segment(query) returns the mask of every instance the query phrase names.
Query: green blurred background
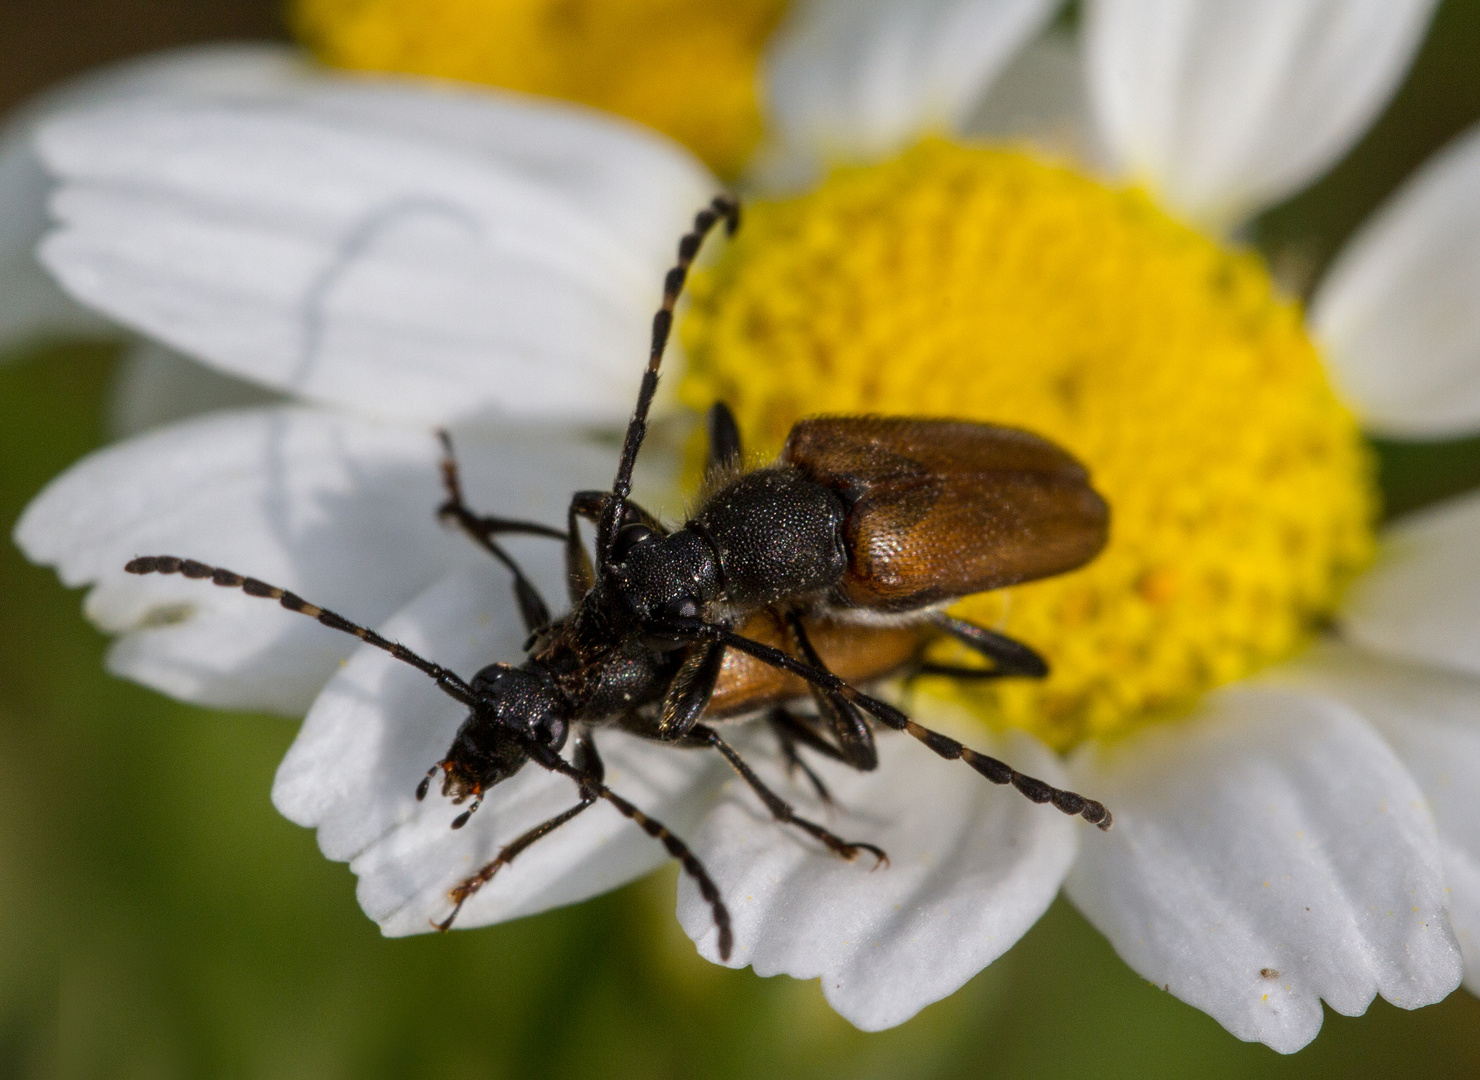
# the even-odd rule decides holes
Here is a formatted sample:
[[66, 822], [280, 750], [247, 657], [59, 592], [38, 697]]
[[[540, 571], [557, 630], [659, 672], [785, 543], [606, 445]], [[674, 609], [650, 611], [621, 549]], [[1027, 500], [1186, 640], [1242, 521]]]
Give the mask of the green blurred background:
[[[186, 707], [102, 673], [103, 639], [79, 615], [80, 598], [3, 543], [0, 547], [0, 1077], [153, 1077], [921, 1076], [1150, 1077], [1169, 1076], [1480, 1077], [1480, 1003], [1461, 990], [1439, 1005], [1408, 1014], [1379, 1001], [1361, 1019], [1328, 1015], [1319, 1039], [1293, 1058], [1236, 1041], [1210, 1019], [1136, 977], [1070, 906], [1061, 901], [1009, 954], [952, 997], [891, 1032], [865, 1036], [831, 1013], [815, 984], [729, 972], [700, 961], [674, 922], [672, 869], [596, 901], [496, 928], [386, 941], [356, 907], [349, 870], [320, 857], [311, 834], [278, 817], [268, 799], [273, 773], [296, 728], [280, 718], [217, 713]], [[1252, 236], [1288, 281], [1310, 281], [1356, 224], [1435, 148], [1480, 116], [1480, 0], [1448, 0], [1405, 87], [1360, 147], [1322, 183], [1261, 219]], [[187, 0], [0, 1], [0, 109], [57, 80], [108, 60], [189, 41], [282, 36], [275, 3]], [[104, 419], [117, 349], [108, 343], [46, 342], [0, 361], [0, 520], [9, 524], [46, 481], [105, 440]], [[1387, 508], [1394, 515], [1480, 483], [1480, 438], [1453, 443], [1379, 446]]]

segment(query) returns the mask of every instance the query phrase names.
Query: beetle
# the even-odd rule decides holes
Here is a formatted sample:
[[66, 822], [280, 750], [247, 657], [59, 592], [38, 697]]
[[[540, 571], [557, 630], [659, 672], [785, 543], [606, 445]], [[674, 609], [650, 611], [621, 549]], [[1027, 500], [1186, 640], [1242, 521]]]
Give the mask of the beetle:
[[[423, 800], [440, 770], [442, 795], [467, 806], [450, 825], [463, 827], [489, 790], [531, 762], [575, 781], [578, 803], [515, 839], [450, 893], [451, 913], [433, 926], [448, 930], [467, 900], [523, 851], [602, 799], [639, 825], [679, 860], [711, 907], [723, 959], [733, 947], [729, 915], [716, 885], [683, 840], [607, 786], [591, 730], [608, 724], [669, 745], [717, 749], [780, 821], [798, 828], [843, 857], [888, 858], [876, 845], [844, 839], [792, 810], [718, 733], [717, 723], [761, 713], [775, 734], [789, 771], [800, 767], [825, 802], [829, 792], [800, 756], [800, 746], [867, 772], [877, 766], [874, 723], [906, 732], [944, 758], [962, 760], [988, 779], [1108, 829], [1112, 816], [1101, 803], [1028, 776], [917, 723], [895, 707], [857, 687], [896, 673], [947, 675], [965, 679], [1045, 676], [1048, 665], [1027, 645], [943, 612], [958, 597], [1072, 570], [1093, 558], [1108, 540], [1109, 511], [1081, 464], [1052, 442], [1022, 430], [957, 420], [868, 416], [808, 418], [796, 423], [775, 463], [746, 470], [737, 425], [723, 403], [709, 411], [709, 453], [699, 507], [672, 531], [630, 498], [633, 469], [644, 438], [677, 300], [700, 244], [717, 223], [738, 227], [739, 204], [722, 195], [697, 215], [665, 280], [648, 360], [611, 491], [576, 492], [564, 528], [479, 514], [465, 503], [451, 439], [442, 432], [444, 501], [436, 511], [508, 567], [528, 637], [523, 663], [491, 662], [469, 680], [342, 616], [252, 577], [171, 555], [139, 556], [124, 567], [130, 574], [179, 573], [276, 601], [416, 666], [469, 711], [446, 755], [429, 769], [415, 793]], [[570, 610], [558, 619], [497, 537], [520, 532], [563, 542]], [[925, 663], [923, 648], [945, 634], [988, 658], [990, 667]], [[582, 519], [594, 525], [594, 562], [578, 528]], [[816, 715], [795, 713], [790, 703], [810, 697]]]

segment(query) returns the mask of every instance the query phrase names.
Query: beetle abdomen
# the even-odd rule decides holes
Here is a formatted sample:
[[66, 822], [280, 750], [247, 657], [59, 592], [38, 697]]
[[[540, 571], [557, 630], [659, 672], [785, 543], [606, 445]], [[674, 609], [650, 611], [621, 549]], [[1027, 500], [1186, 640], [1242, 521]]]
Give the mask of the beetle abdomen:
[[839, 492], [849, 507], [842, 527], [850, 562], [837, 590], [842, 602], [886, 613], [914, 611], [949, 599], [1064, 572], [1084, 564], [1102, 549], [1108, 537], [1108, 507], [1090, 485], [1085, 467], [1057, 445], [1025, 431], [965, 421], [872, 417], [824, 417], [800, 421], [793, 428], [781, 456], [815, 481]]
[[[938, 632], [924, 624], [876, 629], [823, 618], [806, 620], [808, 638], [829, 670], [851, 683], [866, 683], [890, 675], [918, 658], [926, 642]], [[806, 697], [810, 690], [808, 683], [800, 677], [770, 666], [750, 655], [732, 649], [727, 651], [705, 716], [720, 719], [752, 712], [758, 709]], [[738, 631], [748, 638], [792, 653], [793, 643], [774, 610], [768, 608], [751, 617]]]

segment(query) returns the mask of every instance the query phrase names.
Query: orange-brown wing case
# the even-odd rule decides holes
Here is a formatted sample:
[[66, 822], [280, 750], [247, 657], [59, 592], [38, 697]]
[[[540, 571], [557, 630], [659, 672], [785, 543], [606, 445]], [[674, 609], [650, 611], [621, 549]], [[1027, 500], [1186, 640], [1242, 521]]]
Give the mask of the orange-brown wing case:
[[[809, 640], [829, 671], [852, 683], [866, 683], [893, 673], [916, 659], [934, 630], [924, 623], [897, 627], [869, 627], [810, 617], [805, 620]], [[771, 666], [747, 654], [730, 648], [724, 655], [722, 667], [705, 713], [709, 718], [722, 719], [808, 696], [810, 686], [800, 677]], [[739, 631], [744, 637], [796, 654], [791, 638], [775, 609], [767, 608], [750, 617]]]
[[1076, 459], [1051, 442], [1026, 431], [965, 421], [877, 417], [821, 417], [797, 422], [780, 456], [816, 481], [838, 491], [850, 508], [844, 527], [851, 563], [839, 590], [844, 603], [883, 612], [909, 612], [941, 601], [1075, 569], [1100, 552], [1108, 537], [1109, 507], [1090, 485], [1087, 471]]

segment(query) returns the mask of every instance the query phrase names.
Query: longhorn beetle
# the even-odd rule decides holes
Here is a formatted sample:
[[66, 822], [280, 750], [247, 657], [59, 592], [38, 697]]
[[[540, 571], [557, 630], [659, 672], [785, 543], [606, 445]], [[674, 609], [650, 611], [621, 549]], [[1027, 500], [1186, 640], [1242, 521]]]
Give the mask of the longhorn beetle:
[[[491, 663], [468, 680], [357, 623], [252, 577], [165, 554], [135, 558], [124, 568], [132, 574], [179, 573], [275, 600], [418, 668], [470, 710], [445, 757], [430, 768], [415, 794], [422, 800], [439, 769], [442, 794], [467, 807], [450, 824], [462, 828], [490, 788], [531, 762], [572, 779], [580, 796], [576, 805], [509, 842], [493, 860], [450, 892], [451, 912], [435, 927], [448, 930], [467, 899], [521, 852], [602, 799], [660, 841], [697, 883], [718, 927], [720, 957], [729, 958], [733, 940], [728, 910], [708, 872], [679, 837], [606, 786], [591, 729], [610, 724], [666, 744], [717, 749], [774, 814], [850, 861], [864, 851], [885, 862], [878, 846], [843, 839], [793, 811], [707, 722], [760, 712], [777, 736], [788, 769], [801, 768], [825, 802], [827, 789], [800, 757], [799, 746], [867, 772], [878, 765], [872, 723], [905, 731], [945, 759], [961, 759], [988, 779], [1108, 829], [1112, 816], [1101, 803], [1049, 785], [926, 727], [856, 686], [898, 671], [976, 678], [1046, 675], [1043, 658], [1019, 642], [942, 612], [956, 597], [1071, 570], [1092, 558], [1106, 542], [1109, 511], [1074, 458], [1043, 438], [1018, 430], [957, 420], [825, 416], [799, 421], [773, 465], [744, 471], [737, 425], [723, 403], [711, 409], [705, 495], [688, 522], [672, 532], [628, 497], [678, 296], [705, 235], [722, 219], [732, 234], [740, 220], [737, 202], [721, 195], [697, 215], [665, 280], [662, 305], [654, 319], [649, 357], [611, 491], [578, 491], [570, 503], [565, 529], [477, 514], [465, 504], [450, 439], [442, 433], [445, 500], [438, 511], [508, 568], [529, 639], [522, 664]], [[496, 537], [513, 532], [563, 541], [571, 611], [558, 619]], [[992, 661], [987, 668], [924, 663], [924, 644], [944, 633]], [[580, 518], [595, 523], [594, 564], [577, 529]], [[787, 703], [809, 695], [817, 714], [797, 715]], [[570, 760], [561, 753], [574, 734]]]

